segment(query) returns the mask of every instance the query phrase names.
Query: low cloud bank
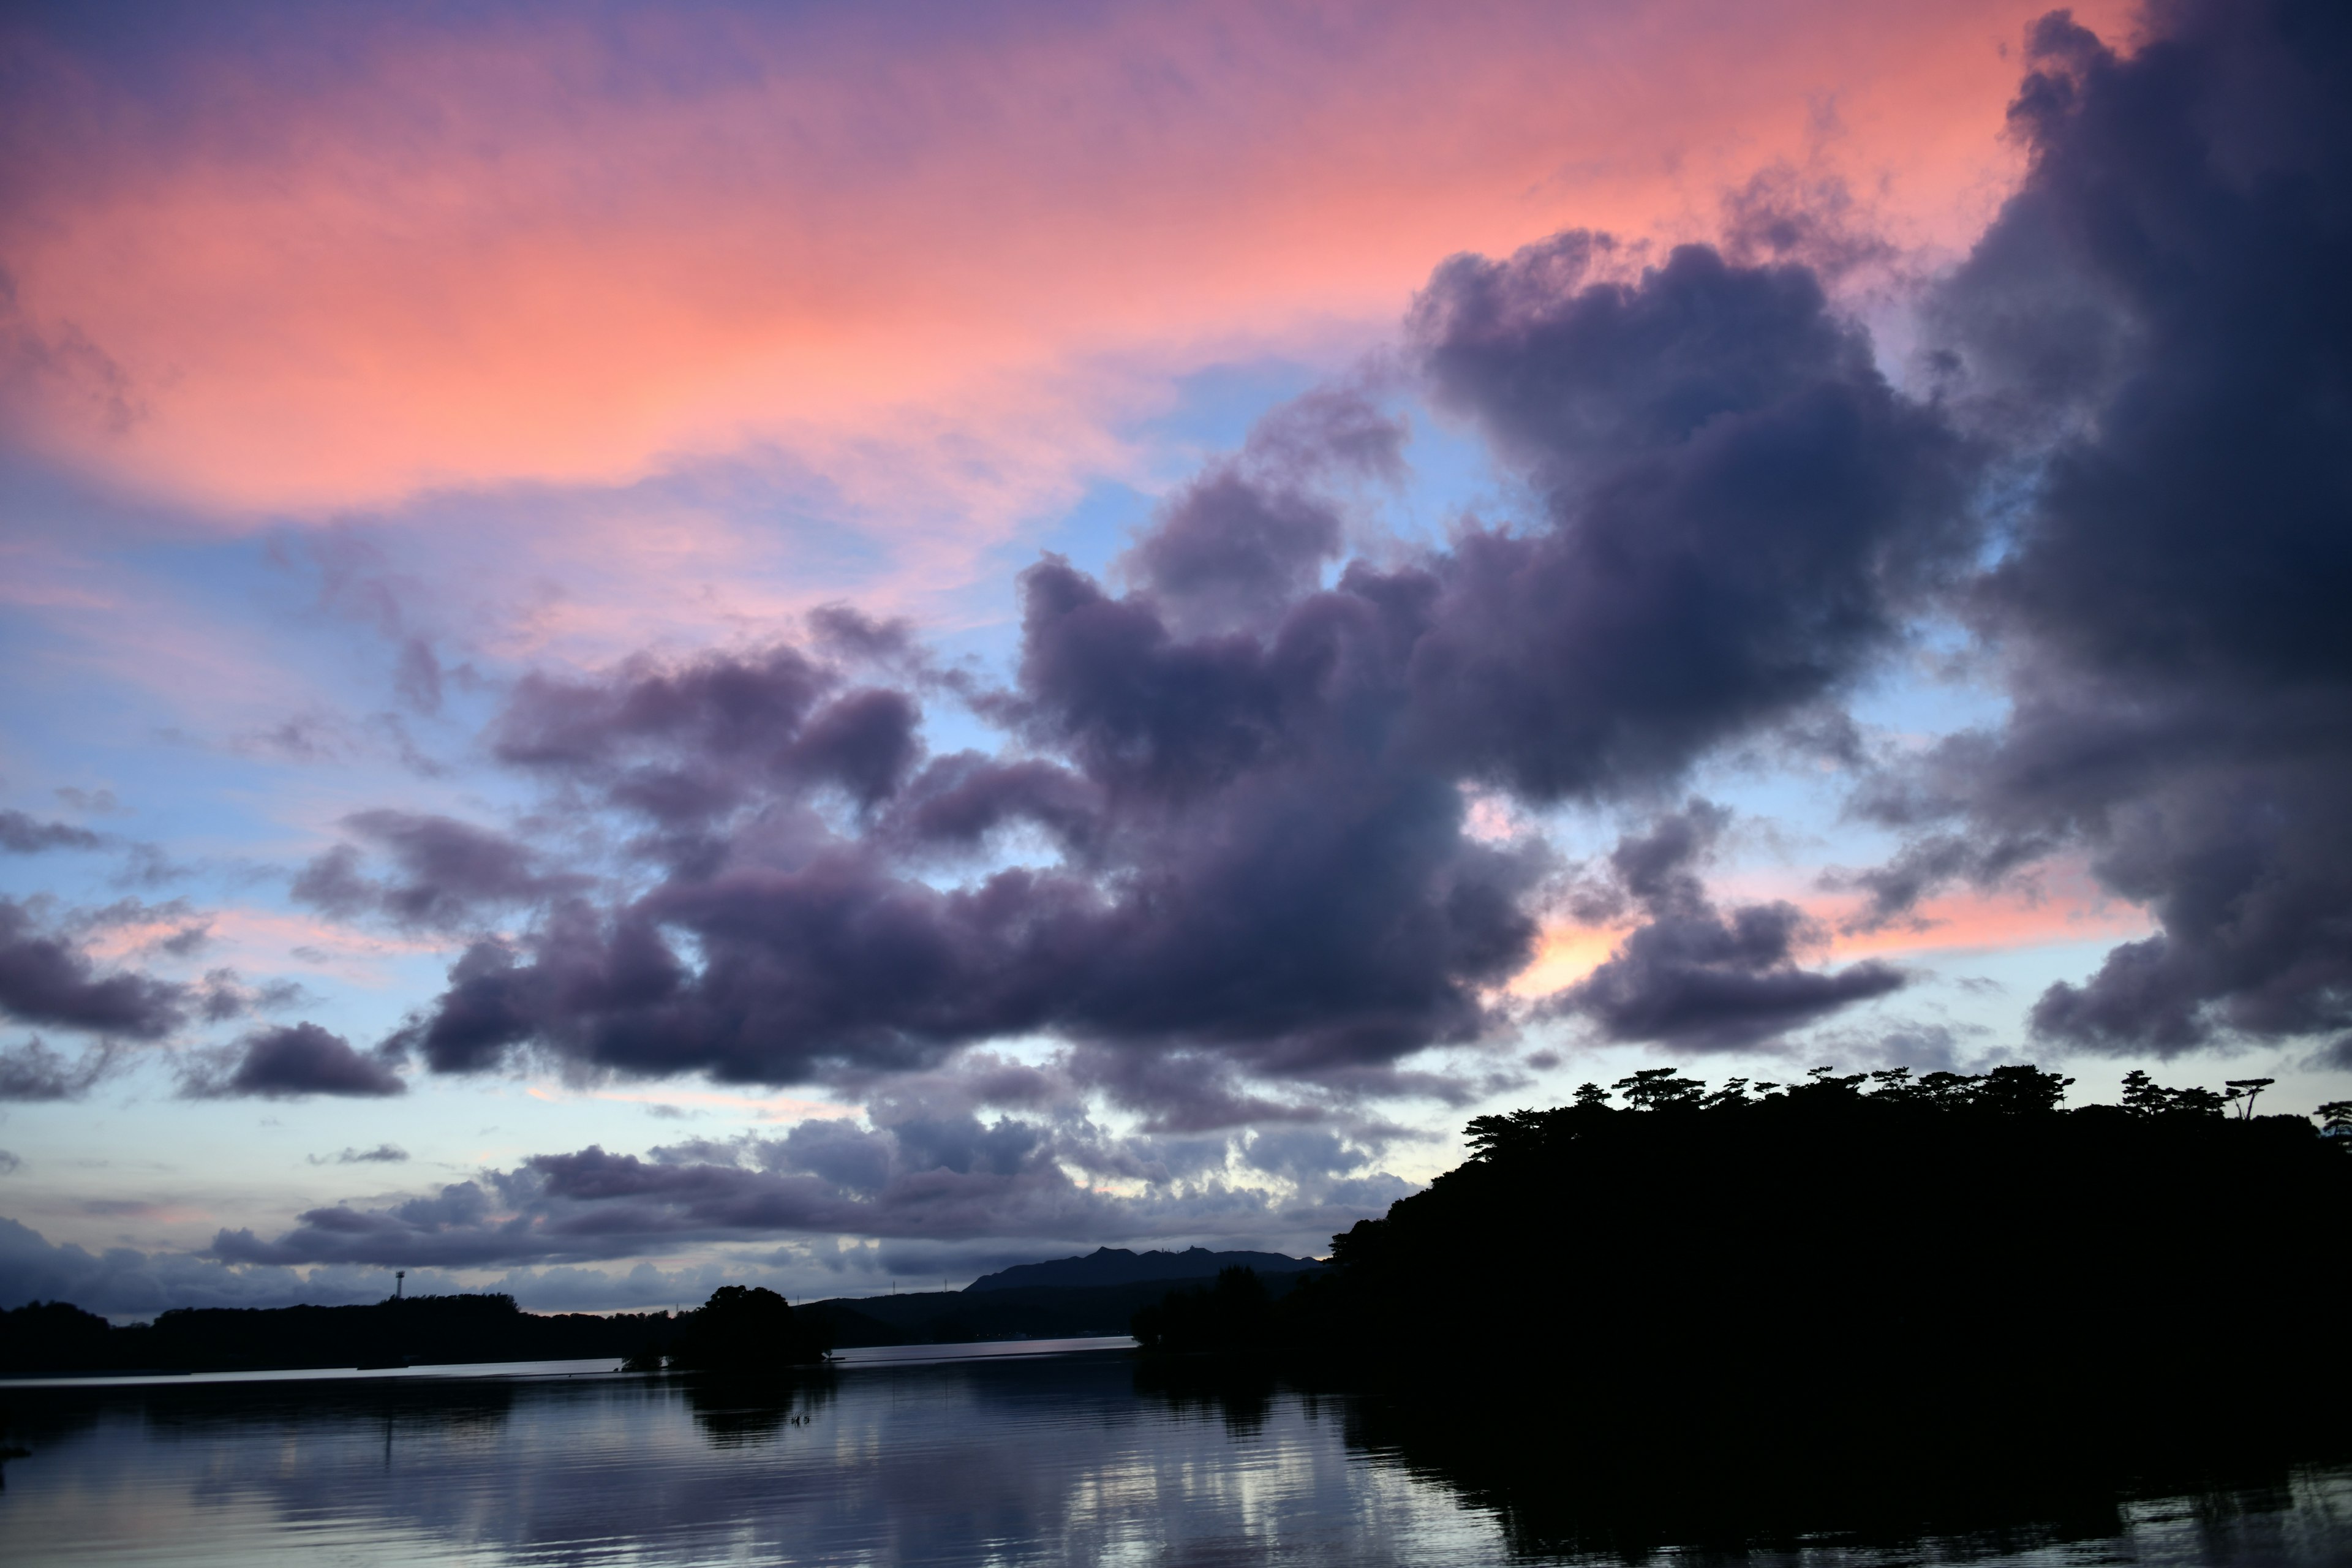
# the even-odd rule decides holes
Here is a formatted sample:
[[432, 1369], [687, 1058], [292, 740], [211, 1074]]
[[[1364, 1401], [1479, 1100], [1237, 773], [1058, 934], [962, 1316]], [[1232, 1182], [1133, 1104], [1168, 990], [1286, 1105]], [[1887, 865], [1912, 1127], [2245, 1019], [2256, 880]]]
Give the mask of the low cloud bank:
[[1115, 1241], [1217, 1239], [1221, 1244], [1322, 1251], [1329, 1236], [1414, 1189], [1375, 1167], [1391, 1130], [1374, 1124], [1350, 1134], [1307, 1125], [1238, 1137], [1105, 1133], [1070, 1100], [1025, 1116], [983, 1110], [972, 1075], [877, 1100], [874, 1125], [812, 1119], [778, 1136], [685, 1141], [636, 1155], [592, 1147], [539, 1156], [387, 1206], [330, 1205], [303, 1213], [293, 1228], [270, 1238], [246, 1229], [223, 1229], [210, 1251], [224, 1262], [279, 1267], [362, 1265], [470, 1269], [614, 1260], [764, 1238], [853, 1237], [886, 1245], [933, 1273], [961, 1258], [1054, 1256]]

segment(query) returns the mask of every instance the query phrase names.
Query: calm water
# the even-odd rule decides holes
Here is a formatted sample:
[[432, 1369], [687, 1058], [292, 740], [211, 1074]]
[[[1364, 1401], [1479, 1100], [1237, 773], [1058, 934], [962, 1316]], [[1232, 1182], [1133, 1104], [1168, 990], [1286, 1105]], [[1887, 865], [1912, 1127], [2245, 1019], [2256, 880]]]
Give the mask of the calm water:
[[[10, 1563], [1467, 1563], [1515, 1560], [1514, 1537], [1489, 1489], [1381, 1436], [1395, 1427], [1352, 1396], [1314, 1395], [1276, 1385], [1181, 1395], [1153, 1390], [1122, 1352], [1094, 1348], [1055, 1355], [1032, 1344], [950, 1359], [870, 1359], [783, 1397], [705, 1393], [672, 1381], [610, 1375], [597, 1363], [543, 1364], [526, 1376], [219, 1382], [89, 1390], [0, 1387], [12, 1443], [33, 1452], [6, 1461], [0, 1500], [0, 1558]], [[2012, 1520], [1991, 1531], [1858, 1544], [1828, 1532], [1748, 1553], [1748, 1562], [2342, 1564], [2352, 1561], [2352, 1466], [2285, 1470], [2257, 1484], [2090, 1509], [2067, 1521]], [[1666, 1542], [1656, 1557], [1694, 1556]]]

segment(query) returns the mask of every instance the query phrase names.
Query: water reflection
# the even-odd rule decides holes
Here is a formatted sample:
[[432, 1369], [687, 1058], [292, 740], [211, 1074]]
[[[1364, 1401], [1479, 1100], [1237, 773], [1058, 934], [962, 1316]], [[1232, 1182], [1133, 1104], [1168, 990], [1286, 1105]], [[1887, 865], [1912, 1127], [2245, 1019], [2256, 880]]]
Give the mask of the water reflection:
[[1138, 1395], [1179, 1412], [1217, 1415], [1234, 1439], [1250, 1438], [1262, 1431], [1281, 1384], [1271, 1365], [1254, 1359], [1172, 1358], [1139, 1361], [1133, 1373], [1133, 1386]]
[[1668, 1409], [1632, 1421], [1559, 1405], [1513, 1410], [1507, 1402], [1427, 1388], [1349, 1396], [1340, 1404], [1349, 1449], [1446, 1487], [1467, 1505], [1491, 1511], [1515, 1557], [1641, 1563], [1662, 1553], [1864, 1563], [2055, 1561], [2310, 1563], [2352, 1562], [2352, 1444], [2264, 1449], [2261, 1434], [2219, 1434], [2222, 1447], [2183, 1448], [2170, 1442], [2086, 1444], [2061, 1420], [2036, 1427], [1848, 1426], [1809, 1412], [1787, 1412], [1730, 1430], [1691, 1431]]
[[2352, 1468], [2290, 1464], [2156, 1491], [2126, 1484], [1958, 1495], [1941, 1513], [1800, 1488], [1756, 1513], [1760, 1482], [1610, 1461], [1608, 1443], [1537, 1442], [1522, 1412], [1286, 1384], [1263, 1367], [1154, 1366], [1103, 1353], [1058, 1359], [859, 1368], [762, 1385], [608, 1376], [568, 1381], [0, 1391], [5, 1442], [33, 1452], [7, 1463], [0, 1527], [9, 1563], [802, 1563], [1076, 1564], [1108, 1561], [1378, 1563], [1640, 1558], [1728, 1550], [1823, 1563], [2120, 1559], [2321, 1565], [2352, 1557]]
[[817, 1409], [833, 1398], [835, 1375], [822, 1369], [782, 1376], [747, 1377], [701, 1376], [678, 1380], [698, 1427], [713, 1445], [722, 1447], [740, 1447], [774, 1440], [787, 1426], [805, 1426], [814, 1419]]

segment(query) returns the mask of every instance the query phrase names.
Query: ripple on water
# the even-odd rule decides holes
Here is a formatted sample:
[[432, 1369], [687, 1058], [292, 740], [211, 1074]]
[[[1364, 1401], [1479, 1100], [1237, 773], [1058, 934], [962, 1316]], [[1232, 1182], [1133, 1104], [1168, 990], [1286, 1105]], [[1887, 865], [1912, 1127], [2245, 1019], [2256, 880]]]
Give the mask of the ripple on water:
[[[676, 1381], [620, 1377], [364, 1381], [9, 1392], [11, 1440], [35, 1451], [6, 1465], [0, 1528], [11, 1564], [635, 1564], [827, 1563], [883, 1564], [1448, 1563], [1507, 1560], [1513, 1546], [1496, 1510], [1464, 1498], [1477, 1488], [1349, 1439], [1344, 1401], [1265, 1386], [1235, 1397], [1175, 1397], [1139, 1389], [1129, 1360], [1098, 1352], [1071, 1355], [986, 1355], [924, 1364], [864, 1364], [762, 1393], [703, 1389]], [[2352, 1555], [2352, 1473], [2339, 1468], [2300, 1475], [2276, 1495], [2129, 1505], [2122, 1533], [2091, 1541], [1924, 1541], [1864, 1551], [1825, 1540], [1750, 1562], [2258, 1563], [2317, 1568]]]

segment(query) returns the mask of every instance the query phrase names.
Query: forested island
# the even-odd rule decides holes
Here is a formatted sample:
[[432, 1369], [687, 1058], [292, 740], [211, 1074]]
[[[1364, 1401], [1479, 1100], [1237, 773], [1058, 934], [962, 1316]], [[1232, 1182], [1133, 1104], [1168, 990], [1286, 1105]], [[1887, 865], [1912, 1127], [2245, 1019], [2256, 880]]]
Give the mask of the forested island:
[[2352, 1282], [2352, 1104], [2324, 1107], [2325, 1130], [2305, 1117], [2252, 1115], [2262, 1080], [2176, 1091], [2133, 1074], [2123, 1104], [2062, 1109], [2067, 1079], [2023, 1065], [1980, 1076], [1816, 1073], [1797, 1086], [1706, 1085], [1667, 1068], [1638, 1074], [1559, 1108], [1480, 1118], [1470, 1124], [1471, 1159], [1334, 1240], [1333, 1268], [1276, 1301], [1238, 1270], [1138, 1314], [1134, 1331], [1150, 1352], [1243, 1352], [1304, 1377], [1409, 1381], [1461, 1418], [1424, 1414], [1424, 1426], [1481, 1443], [1475, 1403], [1506, 1394], [1515, 1408], [1555, 1411], [1559, 1441], [1589, 1447], [1592, 1475], [1613, 1475], [1635, 1455], [1782, 1468], [1790, 1453], [1865, 1468], [2058, 1460], [2069, 1453], [2226, 1448], [2341, 1437], [2347, 1425], [2333, 1370]]

